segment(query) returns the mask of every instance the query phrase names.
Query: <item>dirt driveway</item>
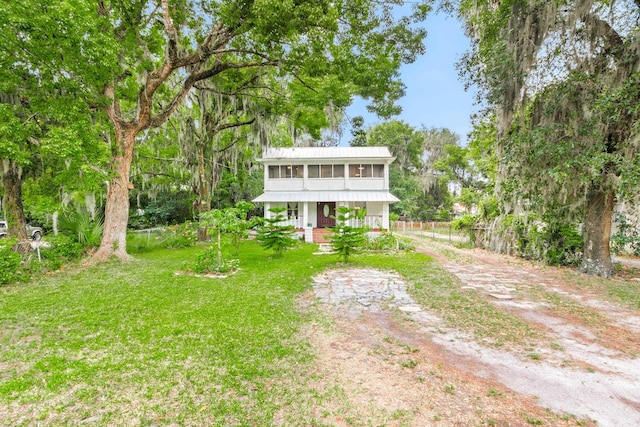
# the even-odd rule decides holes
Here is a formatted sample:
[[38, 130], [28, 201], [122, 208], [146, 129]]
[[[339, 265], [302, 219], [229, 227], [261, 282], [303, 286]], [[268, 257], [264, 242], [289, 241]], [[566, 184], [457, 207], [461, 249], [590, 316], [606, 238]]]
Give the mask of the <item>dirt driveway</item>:
[[[412, 286], [393, 272], [348, 269], [328, 272], [315, 278], [314, 295], [308, 295], [308, 303], [319, 300], [329, 322], [310, 326], [306, 334], [318, 351], [318, 390], [328, 396], [322, 407], [315, 409], [318, 418], [328, 425], [469, 426], [486, 425], [509, 426], [547, 425], [556, 426], [640, 426], [640, 311], [613, 302], [575, 281], [576, 274], [565, 269], [545, 267], [485, 251], [456, 249], [446, 244], [422, 241], [418, 249], [434, 257], [460, 280], [461, 288], [474, 289], [503, 310], [519, 317], [542, 332], [540, 341], [532, 348], [497, 348], [485, 345], [468, 334], [447, 325], [445, 321], [414, 302], [407, 290]], [[531, 297], [543, 292], [546, 299]], [[554, 297], [566, 302], [552, 304]], [[584, 312], [592, 313], [589, 317], [577, 315]]]

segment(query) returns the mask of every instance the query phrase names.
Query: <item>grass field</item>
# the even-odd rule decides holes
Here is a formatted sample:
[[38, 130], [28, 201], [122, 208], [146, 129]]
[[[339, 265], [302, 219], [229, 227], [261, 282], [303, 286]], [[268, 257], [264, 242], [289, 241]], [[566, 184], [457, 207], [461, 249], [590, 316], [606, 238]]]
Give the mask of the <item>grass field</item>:
[[[313, 408], [322, 406], [323, 399], [340, 399], [340, 388], [328, 388], [330, 395], [319, 393], [313, 385], [322, 380], [313, 376], [314, 350], [299, 332], [306, 322], [324, 322], [314, 310], [300, 310], [300, 296], [310, 289], [313, 276], [328, 268], [344, 267], [335, 255], [313, 255], [316, 245], [302, 245], [276, 259], [253, 242], [243, 242], [238, 255], [241, 270], [225, 279], [176, 275], [203, 250], [202, 246], [179, 250], [159, 249], [138, 255], [131, 263], [110, 262], [89, 267], [74, 267], [25, 283], [0, 288], [0, 425], [215, 425], [224, 426], [319, 425]], [[488, 303], [475, 292], [462, 289], [460, 282], [425, 254], [414, 253], [365, 253], [354, 256], [349, 266], [396, 270], [413, 284], [410, 289], [416, 301], [438, 314], [446, 323], [499, 346], [506, 343], [523, 344], [537, 338], [534, 331], [516, 317]], [[493, 340], [499, 328], [501, 341]], [[637, 288], [631, 297], [638, 298]]]
[[309, 278], [336, 260], [326, 257], [313, 257], [309, 246], [293, 251], [280, 259], [270, 259], [268, 253], [250, 242], [240, 250], [242, 270], [227, 279], [200, 278], [174, 274], [185, 260], [191, 260], [202, 248], [154, 251], [126, 264], [115, 262], [88, 268], [78, 268], [44, 277], [32, 283], [1, 288], [0, 319], [2, 326], [0, 361], [0, 417], [12, 425], [30, 425], [39, 420], [49, 424], [73, 424], [88, 420], [106, 425], [169, 423], [211, 425], [246, 424], [269, 425], [276, 409], [288, 399], [286, 390], [268, 390], [277, 379], [292, 374], [295, 367], [309, 362], [310, 353], [295, 335], [302, 318], [296, 307], [296, 297], [309, 286]]
[[[278, 259], [252, 242], [244, 242], [238, 256], [241, 268], [236, 274], [223, 279], [174, 274], [203, 250], [202, 246], [180, 250], [165, 249], [137, 255], [135, 260], [128, 263], [112, 262], [90, 267], [74, 267], [30, 282], [0, 288], [0, 420], [9, 425], [64, 425], [84, 423], [95, 425], [148, 425], [177, 423], [181, 425], [272, 425], [276, 413], [283, 407], [310, 405], [313, 399], [322, 399], [305, 385], [305, 370], [313, 361], [313, 350], [297, 334], [306, 315], [298, 308], [298, 297], [310, 287], [312, 277], [324, 269], [339, 265], [335, 256], [313, 256], [316, 245], [303, 245]], [[385, 265], [392, 267], [402, 262], [401, 257], [378, 254], [357, 256], [354, 264]], [[285, 424], [309, 425], [313, 421], [302, 417]], [[416, 267], [430, 264], [426, 256], [418, 256]]]

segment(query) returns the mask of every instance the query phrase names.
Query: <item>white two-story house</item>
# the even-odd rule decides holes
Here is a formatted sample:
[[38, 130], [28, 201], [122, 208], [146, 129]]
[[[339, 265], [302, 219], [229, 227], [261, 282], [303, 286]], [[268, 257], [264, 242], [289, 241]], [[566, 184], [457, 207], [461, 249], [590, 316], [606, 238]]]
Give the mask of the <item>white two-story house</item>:
[[374, 231], [389, 229], [389, 205], [400, 200], [389, 192], [389, 166], [394, 160], [387, 147], [296, 147], [292, 148], [267, 148], [258, 161], [264, 165], [264, 193], [252, 201], [264, 204], [265, 217], [275, 215], [269, 211], [274, 207], [286, 207], [287, 222], [300, 231], [305, 230], [305, 241], [315, 240], [309, 229], [317, 230], [335, 226], [336, 206], [347, 206], [357, 210], [365, 209], [365, 216], [360, 221]]

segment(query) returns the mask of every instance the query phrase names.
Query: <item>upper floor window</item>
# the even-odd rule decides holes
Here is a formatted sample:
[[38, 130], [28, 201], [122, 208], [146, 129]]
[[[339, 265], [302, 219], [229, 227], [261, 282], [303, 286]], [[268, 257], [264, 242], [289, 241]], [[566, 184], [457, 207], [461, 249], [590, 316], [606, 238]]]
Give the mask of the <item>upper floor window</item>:
[[354, 178], [384, 178], [384, 165], [380, 164], [350, 164], [349, 167], [349, 177]]
[[272, 165], [268, 167], [269, 174], [269, 178], [277, 179], [284, 178], [303, 178], [304, 173], [304, 169], [302, 165]]
[[344, 178], [344, 165], [339, 164], [333, 165], [308, 165], [308, 178]]

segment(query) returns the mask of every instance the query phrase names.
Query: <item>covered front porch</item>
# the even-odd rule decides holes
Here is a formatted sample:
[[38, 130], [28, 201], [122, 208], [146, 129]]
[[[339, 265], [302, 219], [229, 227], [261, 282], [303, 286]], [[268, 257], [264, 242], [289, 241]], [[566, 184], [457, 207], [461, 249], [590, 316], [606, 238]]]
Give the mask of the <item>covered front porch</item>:
[[264, 203], [265, 218], [276, 216], [269, 210], [275, 207], [287, 208], [284, 215], [287, 219], [281, 223], [291, 225], [299, 232], [304, 233], [304, 238], [306, 242], [325, 243], [327, 233], [322, 231], [334, 227], [336, 223], [336, 208], [342, 206], [351, 208], [357, 211], [362, 209], [365, 213], [347, 221], [352, 227], [365, 226], [372, 232], [378, 232], [389, 229], [389, 204], [399, 201], [396, 197], [385, 191], [336, 191], [332, 192], [266, 192], [253, 201]]

